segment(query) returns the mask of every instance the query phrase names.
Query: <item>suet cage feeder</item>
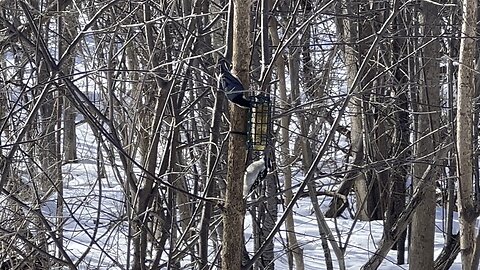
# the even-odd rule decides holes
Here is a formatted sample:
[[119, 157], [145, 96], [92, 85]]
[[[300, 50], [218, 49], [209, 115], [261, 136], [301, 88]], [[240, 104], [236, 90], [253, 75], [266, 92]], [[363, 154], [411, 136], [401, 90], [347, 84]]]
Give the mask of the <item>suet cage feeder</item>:
[[259, 95], [250, 97], [251, 103], [252, 105], [249, 111], [248, 132], [249, 138], [248, 140], [249, 148], [255, 151], [264, 151], [270, 142], [271, 126], [271, 117], [272, 111], [271, 100], [267, 95], [261, 94]]

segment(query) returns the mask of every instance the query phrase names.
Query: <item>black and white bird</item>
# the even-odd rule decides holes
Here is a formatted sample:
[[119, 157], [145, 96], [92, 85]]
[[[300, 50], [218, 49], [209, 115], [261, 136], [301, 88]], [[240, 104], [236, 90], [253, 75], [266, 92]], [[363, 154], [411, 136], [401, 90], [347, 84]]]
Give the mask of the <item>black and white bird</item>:
[[232, 102], [244, 108], [250, 108], [252, 105], [251, 101], [244, 98], [243, 94], [245, 90], [243, 85], [237, 76], [231, 73], [226, 60], [222, 59], [219, 62], [220, 68], [219, 85], [221, 90], [224, 91], [228, 99]]
[[246, 171], [244, 176], [244, 180], [243, 197], [245, 198], [249, 196], [265, 177], [267, 172], [264, 158], [262, 158], [258, 160], [253, 162], [247, 166]]

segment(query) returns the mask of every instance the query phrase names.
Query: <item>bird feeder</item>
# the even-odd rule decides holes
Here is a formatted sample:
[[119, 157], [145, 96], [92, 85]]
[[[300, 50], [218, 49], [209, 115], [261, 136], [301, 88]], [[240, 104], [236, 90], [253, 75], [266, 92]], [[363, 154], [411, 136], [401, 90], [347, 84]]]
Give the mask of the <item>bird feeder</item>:
[[270, 142], [271, 124], [271, 114], [272, 110], [270, 98], [267, 95], [262, 94], [250, 97], [251, 105], [249, 112], [248, 131], [249, 136], [248, 143], [251, 150], [258, 151], [264, 151], [267, 146]]

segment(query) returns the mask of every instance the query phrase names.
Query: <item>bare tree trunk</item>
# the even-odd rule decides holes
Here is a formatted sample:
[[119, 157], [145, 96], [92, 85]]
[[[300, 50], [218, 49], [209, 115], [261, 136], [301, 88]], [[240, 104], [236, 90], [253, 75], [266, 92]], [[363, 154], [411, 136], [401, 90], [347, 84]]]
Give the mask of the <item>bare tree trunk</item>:
[[[270, 167], [271, 173], [267, 175], [263, 181], [262, 190], [267, 201], [255, 209], [257, 209], [259, 224], [258, 236], [253, 236], [258, 239], [258, 243], [267, 247], [260, 258], [255, 265], [255, 269], [266, 269], [271, 270], [275, 269], [274, 261], [275, 257], [273, 241], [267, 241], [268, 233], [274, 229], [278, 214], [277, 203], [277, 189], [278, 177], [276, 165], [275, 149], [268, 137], [273, 136], [271, 129], [270, 134], [266, 134], [267, 138], [265, 148], [263, 151], [263, 157], [267, 162], [266, 167]], [[268, 33], [270, 6], [270, 0], [261, 0], [260, 2], [261, 46], [261, 72], [260, 77], [262, 82], [267, 82], [271, 81], [272, 74], [269, 70], [266, 64], [271, 62], [271, 44]], [[261, 90], [258, 94], [262, 93], [272, 97], [270, 83], [265, 83], [261, 85]], [[260, 246], [256, 244], [255, 251], [257, 251]], [[253, 148], [252, 154], [255, 155], [255, 148]]]
[[409, 202], [389, 231], [389, 236], [382, 239], [378, 247], [373, 254], [361, 268], [363, 270], [373, 270], [378, 268], [395, 243], [401, 236], [406, 229], [418, 207], [425, 198], [424, 194], [429, 191], [424, 187], [428, 185], [432, 178], [436, 178], [436, 167], [440, 165], [440, 160], [444, 158], [449, 148], [441, 144], [432, 158], [432, 163], [426, 168], [424, 173], [419, 180], [418, 184], [415, 189]]
[[[205, 187], [205, 197], [212, 197], [215, 182], [214, 173], [215, 162], [220, 154], [217, 147], [216, 147], [219, 140], [220, 132], [221, 116], [222, 110], [221, 110], [224, 99], [223, 97], [224, 93], [217, 92], [214, 107], [214, 112], [212, 115], [212, 119], [210, 128], [209, 149], [209, 154], [207, 162], [207, 181]], [[213, 207], [210, 202], [205, 202], [201, 217], [199, 234], [200, 240], [199, 246], [200, 260], [200, 269], [204, 269], [207, 265], [208, 261], [208, 251], [209, 229], [210, 220], [212, 213]]]
[[[167, 232], [170, 227], [171, 216], [167, 210], [167, 214], [163, 214], [162, 207], [163, 201], [168, 202], [172, 200], [171, 194], [163, 194], [163, 198], [158, 194], [154, 185], [155, 181], [151, 175], [156, 175], [157, 164], [159, 153], [160, 135], [163, 113], [166, 109], [167, 103], [170, 97], [171, 84], [168, 84], [159, 77], [155, 77], [155, 82], [159, 93], [156, 97], [154, 110], [151, 115], [151, 127], [150, 129], [148, 149], [144, 156], [144, 166], [147, 172], [140, 179], [145, 180], [143, 185], [139, 184], [137, 189], [131, 186], [131, 198], [136, 200], [133, 213], [133, 228], [135, 236], [133, 239], [134, 250], [133, 255], [133, 269], [138, 270], [142, 270], [146, 268], [147, 247], [149, 231], [145, 224], [142, 222], [150, 207], [157, 207], [158, 217], [154, 216], [154, 223], [159, 223], [159, 230], [162, 234], [160, 238], [156, 243], [157, 257], [159, 258], [168, 235]], [[155, 47], [155, 38], [153, 35], [153, 29], [151, 24], [147, 24], [145, 28], [149, 55], [152, 59], [151, 66], [157, 66], [159, 61], [158, 54]], [[168, 141], [164, 151], [161, 167], [159, 174], [163, 174], [167, 170], [170, 150]], [[151, 8], [148, 2], [144, 6], [144, 20], [148, 22], [151, 18]], [[170, 42], [168, 36], [169, 26], [166, 25], [162, 34], [167, 35], [164, 42]], [[175, 128], [171, 126], [170, 135], [170, 140], [174, 136]]]
[[[446, 238], [445, 243], [440, 254], [435, 260], [435, 269], [449, 269], [460, 251], [459, 234], [460, 233], [454, 234], [454, 213], [456, 210], [456, 195], [455, 191], [456, 175], [456, 164], [455, 151], [450, 151], [445, 162], [446, 169], [444, 171], [446, 181], [444, 193], [444, 205], [446, 205], [446, 217], [444, 221]], [[449, 109], [447, 115], [447, 121], [452, 124], [454, 129], [456, 127], [455, 120], [456, 115], [454, 103], [456, 94], [454, 94], [456, 69], [453, 64], [454, 60], [458, 58], [458, 49], [457, 51], [458, 40], [450, 39], [447, 46], [449, 59], [447, 61], [446, 71], [447, 94], [447, 105]], [[457, 14], [452, 13], [449, 18], [449, 23], [453, 25], [457, 25]], [[452, 137], [453, 142], [455, 139], [455, 133]]]
[[[323, 98], [323, 89], [315, 87], [314, 65], [313, 65], [310, 48], [311, 30], [309, 24], [301, 38], [302, 54], [301, 60], [303, 72], [304, 91], [307, 97], [312, 99], [317, 98]], [[309, 197], [310, 197], [317, 221], [317, 225], [318, 227], [325, 260], [326, 269], [330, 270], [333, 269], [333, 262], [327, 238], [327, 234], [325, 230], [322, 226], [323, 213], [321, 212], [316, 193], [316, 186], [314, 181], [310, 181], [307, 185]], [[302, 157], [304, 172], [306, 173], [312, 163], [313, 155], [312, 148], [308, 139], [310, 136], [309, 131], [312, 124], [308, 114], [299, 114], [298, 116], [301, 134], [300, 142], [302, 151]], [[303, 0], [302, 3], [306, 14], [311, 14], [312, 10], [312, 2], [309, 0]], [[295, 82], [292, 77], [295, 76], [291, 71], [292, 88], [301, 86], [299, 81]]]
[[[440, 113], [439, 109], [440, 101], [439, 60], [440, 53], [439, 42], [427, 37], [431, 36], [436, 37], [439, 33], [438, 6], [425, 2], [423, 5], [423, 12], [420, 16], [424, 26], [422, 33], [426, 36], [423, 40], [425, 42], [430, 42], [424, 49], [420, 58], [420, 65], [422, 68], [420, 74], [420, 84], [417, 103], [420, 113], [418, 116], [417, 135], [418, 140], [415, 153], [418, 162], [414, 163], [413, 174], [413, 188], [417, 186], [433, 157], [432, 151], [438, 146], [439, 142]], [[411, 266], [420, 269], [433, 269], [434, 257], [435, 207], [436, 203], [435, 186], [436, 177], [431, 177], [425, 187], [424, 194], [425, 198], [415, 213], [412, 220], [411, 237], [411, 242], [409, 252], [409, 262]]]
[[[364, 105], [368, 98], [368, 94], [363, 93], [351, 99], [349, 105], [351, 126], [350, 143], [350, 148], [349, 152], [353, 159], [350, 163], [350, 172], [346, 174], [336, 192], [345, 195], [349, 193], [353, 187], [355, 190], [355, 195], [357, 199], [357, 207], [358, 211], [357, 215], [360, 220], [370, 220], [374, 211], [376, 203], [371, 201], [371, 197], [369, 194], [370, 186], [369, 182], [370, 178], [363, 172], [354, 170], [363, 166], [365, 156], [364, 133], [365, 128], [364, 113]], [[353, 84], [358, 72], [359, 63], [363, 60], [372, 41], [369, 39], [372, 28], [366, 22], [362, 22], [360, 17], [354, 14], [360, 12], [362, 1], [358, 2], [347, 0], [343, 12], [346, 16], [343, 26], [343, 32], [339, 33], [339, 37], [345, 44], [344, 53], [345, 61], [347, 68], [347, 85], [349, 89]], [[340, 215], [347, 206], [348, 202], [342, 201], [336, 196], [331, 202], [326, 213], [326, 217], [335, 217]], [[373, 72], [373, 68], [370, 63], [366, 63], [368, 67], [361, 76], [365, 77], [357, 87], [358, 91], [367, 84], [371, 82]], [[362, 10], [361, 16], [365, 16], [370, 10]], [[362, 40], [362, 43], [358, 44], [357, 40]]]
[[[75, 109], [69, 100], [66, 95], [72, 95], [65, 86], [59, 89], [57, 104], [57, 136], [56, 140], [57, 156], [57, 180], [56, 184], [57, 198], [57, 219], [58, 241], [63, 247], [63, 226], [64, 220], [63, 215], [64, 201], [64, 183], [62, 173], [62, 151], [61, 147], [63, 139], [63, 148], [64, 155], [63, 160], [69, 161], [76, 160], [76, 155], [77, 151], [76, 147], [75, 114]], [[74, 66], [74, 55], [63, 55], [71, 41], [73, 40], [77, 33], [76, 23], [77, 17], [75, 12], [68, 11], [64, 1], [57, 2], [57, 10], [61, 15], [58, 17], [57, 26], [60, 36], [58, 39], [58, 59], [61, 59], [62, 56], [67, 58], [60, 67], [64, 75], [71, 76]], [[61, 136], [62, 124], [63, 122], [63, 137]], [[61, 257], [61, 252], [59, 251], [57, 256]]]
[[[44, 102], [40, 103], [38, 127], [40, 131], [41, 137], [36, 144], [37, 157], [39, 160], [41, 176], [35, 184], [38, 194], [42, 197], [53, 191], [52, 186], [57, 184], [59, 168], [57, 153], [57, 141], [55, 129], [57, 122], [57, 107], [55, 102], [55, 98], [52, 91], [47, 92]], [[43, 85], [47, 85], [52, 74], [46, 61], [40, 57], [36, 59], [38, 67], [38, 80], [37, 91], [41, 89]], [[47, 234], [45, 225], [39, 217], [35, 216], [34, 220], [38, 227], [37, 235], [39, 243], [39, 248], [43, 251], [48, 252], [49, 248], [47, 243], [49, 238]], [[38, 38], [43, 40], [46, 45], [50, 41], [46, 25], [39, 22], [39, 33]], [[39, 255], [39, 262], [49, 268], [49, 261], [47, 257], [43, 255]], [[39, 9], [44, 8], [40, 6]]]
[[[72, 103], [70, 102], [68, 97], [63, 97], [63, 126], [64, 124], [63, 133], [63, 146], [64, 160], [68, 162], [75, 161], [77, 160], [76, 135], [76, 126], [75, 122], [76, 118], [76, 111]], [[75, 12], [67, 11], [64, 16], [64, 23], [63, 34], [61, 38], [62, 49], [59, 49], [60, 55], [67, 49], [67, 45], [74, 39], [77, 34], [77, 28], [78, 18]], [[63, 69], [64, 74], [69, 75], [73, 73], [75, 61], [74, 55], [66, 55], [68, 60], [63, 62], [62, 71]], [[70, 91], [64, 91], [64, 95], [71, 95]]]
[[[278, 213], [277, 206], [277, 187], [276, 183], [278, 182], [277, 176], [275, 172], [276, 167], [273, 165], [273, 173], [267, 175], [263, 181], [264, 191], [264, 195], [267, 200], [259, 206], [256, 217], [258, 225], [258, 243], [255, 252], [262, 245], [267, 246], [260, 259], [255, 264], [255, 269], [267, 269], [271, 270], [275, 269], [274, 258], [275, 260], [274, 247], [274, 241], [267, 241], [267, 236], [274, 228]], [[270, 150], [268, 159], [273, 163], [275, 163], [273, 154]]]
[[[227, 171], [225, 203], [223, 213], [223, 246], [221, 254], [222, 260], [222, 269], [227, 270], [237, 270], [241, 269], [241, 264], [243, 245], [243, 226], [245, 211], [245, 203], [243, 199], [243, 176], [245, 171], [246, 153], [247, 110], [239, 107], [230, 102], [230, 128], [231, 132], [228, 144]], [[233, 70], [242, 82], [245, 89], [249, 88], [250, 31], [250, 6], [251, 2], [247, 0], [232, 0], [233, 5], [233, 53], [232, 58]]]
[[459, 179], [457, 192], [460, 227], [460, 245], [462, 265], [462, 269], [477, 269], [479, 265], [473, 265], [475, 244], [475, 223], [477, 215], [475, 211], [473, 183], [472, 152], [473, 141], [472, 134], [473, 125], [472, 120], [472, 105], [475, 86], [474, 81], [474, 66], [476, 45], [474, 37], [476, 36], [476, 21], [477, 1], [473, 0], [463, 0], [462, 21], [460, 49], [458, 77], [457, 110], [457, 127], [456, 131], [457, 161], [457, 171]]
[[[283, 168], [284, 176], [285, 200], [285, 206], [287, 206], [291, 201], [293, 197], [292, 186], [292, 175], [291, 166], [288, 165], [292, 160], [290, 149], [289, 127], [290, 123], [290, 116], [285, 116], [281, 118], [281, 149], [283, 154], [284, 170]], [[287, 252], [292, 253], [295, 264], [295, 269], [300, 270], [304, 270], [303, 252], [302, 248], [299, 246], [295, 231], [295, 225], [292, 212], [289, 212], [286, 218], [285, 224], [287, 233], [287, 244], [289, 248]], [[275, 63], [277, 69], [276, 73], [278, 77], [279, 83], [280, 107], [286, 111], [289, 108], [284, 104], [288, 104], [285, 74], [285, 62], [282, 57], [278, 57]], [[270, 26], [270, 33], [272, 40], [272, 45], [278, 47], [280, 43], [277, 27], [278, 24], [275, 18], [271, 18], [269, 26]], [[295, 73], [297, 71], [293, 71], [291, 74]]]
[[[397, 33], [397, 37], [394, 37], [392, 41], [392, 59], [391, 63], [398, 63], [394, 71], [394, 78], [392, 90], [396, 98], [394, 101], [398, 109], [394, 112], [394, 128], [393, 149], [390, 157], [397, 159], [400, 163], [397, 167], [390, 172], [391, 177], [390, 182], [390, 192], [391, 199], [388, 203], [385, 215], [384, 237], [388, 237], [388, 233], [396, 220], [405, 207], [406, 197], [406, 180], [408, 176], [410, 165], [406, 164], [409, 157], [407, 149], [409, 146], [410, 132], [408, 107], [408, 68], [407, 63], [399, 61], [408, 53], [408, 42], [403, 38], [407, 32], [405, 28], [406, 23], [404, 20], [405, 14], [401, 13], [395, 17], [392, 27], [394, 33]], [[396, 243], [397, 255], [397, 264], [401, 265], [405, 263], [405, 250], [406, 230]]]
[[[209, 140], [207, 162], [205, 172], [206, 170], [206, 175], [204, 183], [204, 197], [212, 197], [216, 186], [218, 186], [216, 172], [216, 164], [221, 155], [219, 146], [221, 121], [223, 104], [224, 104], [224, 94], [215, 90], [213, 110], [211, 114], [211, 120], [209, 128]], [[210, 225], [213, 212], [213, 205], [209, 202], [204, 202], [200, 219], [199, 240], [199, 254], [200, 258], [199, 265], [199, 269], [207, 269], [209, 261], [208, 260], [208, 244], [210, 239], [209, 235], [210, 231]], [[206, 1], [202, 5], [202, 12], [209, 12], [210, 8], [210, 2]], [[205, 37], [204, 42], [208, 44], [217, 41], [218, 37], [214, 36], [213, 38]], [[209, 20], [205, 16], [202, 20]], [[198, 25], [199, 29], [204, 25]], [[216, 84], [212, 79], [212, 85]], [[215, 262], [209, 262], [213, 264]]]
[[[322, 246], [325, 258], [325, 264], [327, 270], [333, 270], [333, 263], [331, 254], [327, 239], [331, 234], [327, 234], [328, 226], [324, 226], [326, 223], [324, 219], [323, 213], [321, 211], [316, 192], [316, 189], [313, 181], [307, 184], [308, 192], [316, 218]], [[303, 136], [301, 140], [303, 161], [306, 166], [303, 167], [308, 168], [312, 165], [312, 151], [309, 143], [307, 140], [308, 135], [305, 129], [304, 119], [301, 119], [301, 129]], [[343, 258], [343, 256], [337, 258], [339, 259], [340, 269], [345, 269]]]

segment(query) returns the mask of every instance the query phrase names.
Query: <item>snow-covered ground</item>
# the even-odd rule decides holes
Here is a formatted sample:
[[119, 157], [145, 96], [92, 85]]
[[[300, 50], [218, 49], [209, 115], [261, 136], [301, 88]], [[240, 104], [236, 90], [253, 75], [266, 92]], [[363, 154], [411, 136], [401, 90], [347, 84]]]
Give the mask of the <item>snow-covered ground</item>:
[[[111, 166], [106, 167], [107, 178], [97, 178], [96, 144], [94, 136], [87, 124], [81, 124], [78, 128], [78, 140], [79, 162], [64, 165], [65, 193], [66, 206], [64, 212], [67, 219], [64, 226], [65, 244], [66, 249], [74, 261], [85, 256], [78, 268], [83, 269], [121, 269], [126, 265], [127, 255], [127, 243], [128, 227], [126, 222], [123, 218], [125, 214], [124, 196], [120, 182], [116, 178]], [[363, 222], [359, 221], [355, 222], [351, 219], [342, 217], [335, 219], [326, 219], [336, 238], [341, 237], [341, 246], [348, 239], [345, 255], [346, 269], [359, 269], [375, 251], [382, 235], [383, 228], [382, 221]], [[325, 269], [324, 253], [322, 248], [316, 221], [308, 197], [299, 201], [294, 209], [295, 230], [299, 241], [303, 249], [306, 269]], [[276, 269], [288, 269], [287, 257], [285, 247], [286, 236], [284, 228], [275, 240], [276, 258], [275, 263]], [[442, 219], [443, 215], [442, 208], [437, 208], [437, 225], [435, 239], [436, 256], [442, 250], [444, 240]], [[396, 265], [396, 251], [391, 251], [382, 263], [380, 269], [409, 269], [408, 265]], [[52, 218], [55, 214], [56, 202], [52, 200], [44, 205], [43, 212]], [[245, 220], [245, 234], [248, 241], [251, 234], [251, 218], [248, 214]], [[328, 198], [319, 197], [323, 207], [328, 206]], [[459, 257], [451, 269], [461, 269]], [[247, 242], [247, 250], [252, 251], [253, 247], [252, 240]], [[338, 269], [333, 251], [334, 266]]]
[[[333, 219], [327, 219], [330, 228], [337, 238], [336, 227], [338, 230], [342, 240], [341, 244], [344, 245], [348, 235], [351, 234], [346, 250], [345, 257], [345, 261], [347, 269], [360, 269], [375, 251], [382, 236], [383, 230], [383, 225], [382, 221], [374, 221], [370, 222], [358, 221], [354, 224], [353, 219], [341, 218], [337, 218], [336, 225]], [[295, 215], [295, 229], [297, 234], [297, 238], [301, 244], [303, 249], [306, 269], [326, 269], [324, 255], [318, 230], [317, 223], [308, 198], [299, 201], [294, 211]], [[443, 247], [444, 241], [444, 236], [442, 232], [442, 211], [440, 207], [437, 210], [437, 224], [435, 238], [435, 257], [439, 254]], [[400, 265], [396, 265], [397, 251], [390, 251], [388, 255], [382, 263], [379, 269], [409, 269], [408, 264]], [[275, 247], [279, 256], [275, 263], [276, 269], [288, 269], [288, 265], [286, 255], [282, 256], [285, 252], [283, 243], [277, 239]], [[461, 269], [460, 256], [458, 256], [454, 265], [449, 269]], [[336, 262], [335, 255], [331, 249], [331, 254], [334, 261], [334, 268], [338, 269]], [[325, 211], [328, 202], [323, 204]], [[287, 239], [284, 234], [283, 239]], [[408, 257], [408, 251], [405, 256]]]

